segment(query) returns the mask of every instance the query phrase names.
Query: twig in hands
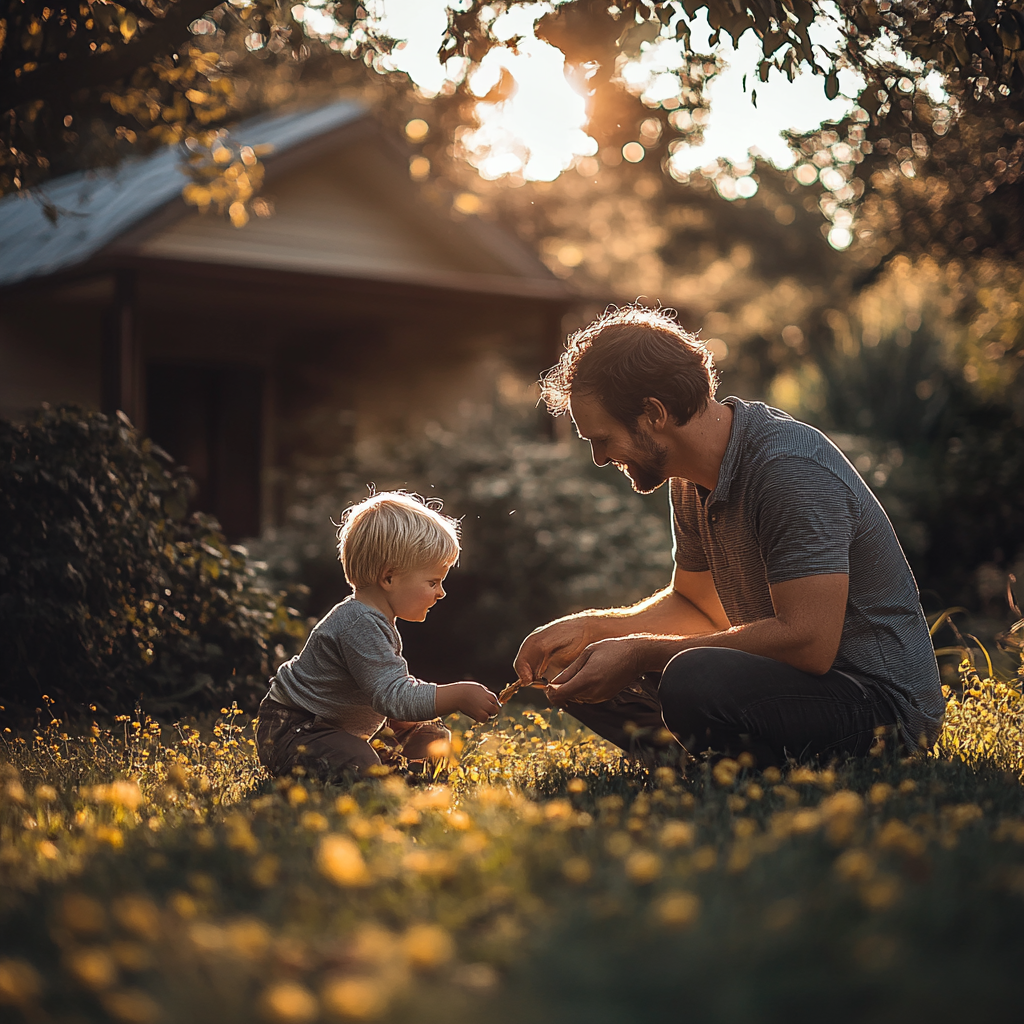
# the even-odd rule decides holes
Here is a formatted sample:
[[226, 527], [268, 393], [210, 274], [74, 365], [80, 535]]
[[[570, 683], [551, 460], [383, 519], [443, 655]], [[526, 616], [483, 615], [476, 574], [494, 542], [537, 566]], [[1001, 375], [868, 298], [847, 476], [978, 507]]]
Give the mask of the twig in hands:
[[[498, 698], [500, 704], [505, 705], [511, 697], [522, 688], [528, 684], [523, 679], [519, 679], [509, 684], [499, 693]], [[544, 685], [548, 685], [548, 680], [542, 677], [528, 685], [535, 685], [539, 683]]]

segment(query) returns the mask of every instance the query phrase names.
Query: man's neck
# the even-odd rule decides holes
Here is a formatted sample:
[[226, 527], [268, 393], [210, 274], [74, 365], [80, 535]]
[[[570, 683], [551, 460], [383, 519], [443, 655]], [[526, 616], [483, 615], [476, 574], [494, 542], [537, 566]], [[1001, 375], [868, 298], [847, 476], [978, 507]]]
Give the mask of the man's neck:
[[671, 476], [684, 478], [711, 491], [716, 487], [721, 467], [730, 438], [734, 415], [732, 407], [712, 400], [706, 409], [683, 426], [674, 428], [671, 437], [665, 439], [669, 445], [669, 456], [664, 469]]

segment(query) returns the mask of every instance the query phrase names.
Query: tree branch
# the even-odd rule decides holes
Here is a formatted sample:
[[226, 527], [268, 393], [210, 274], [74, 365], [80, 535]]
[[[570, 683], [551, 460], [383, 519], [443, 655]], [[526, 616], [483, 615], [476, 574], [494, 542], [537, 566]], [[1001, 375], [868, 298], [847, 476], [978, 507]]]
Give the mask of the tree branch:
[[48, 63], [34, 71], [16, 78], [10, 72], [2, 85], [3, 109], [11, 109], [32, 101], [57, 101], [76, 91], [119, 81], [163, 52], [171, 52], [174, 47], [186, 41], [188, 24], [218, 5], [210, 0], [176, 0], [162, 20], [147, 11], [146, 19], [153, 19], [151, 24], [127, 43], [117, 44], [112, 52], [99, 54], [83, 49], [64, 61]]

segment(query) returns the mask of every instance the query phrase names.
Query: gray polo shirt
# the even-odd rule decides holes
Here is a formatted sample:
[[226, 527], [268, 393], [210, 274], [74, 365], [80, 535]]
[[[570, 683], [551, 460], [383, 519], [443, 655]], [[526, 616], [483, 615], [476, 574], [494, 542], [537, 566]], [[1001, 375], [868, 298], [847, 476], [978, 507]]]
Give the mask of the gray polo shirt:
[[384, 614], [350, 596], [334, 607], [313, 629], [301, 652], [279, 667], [268, 695], [277, 702], [310, 712], [352, 734], [368, 739], [389, 719], [424, 721], [434, 718], [436, 685], [412, 677], [402, 653], [402, 641], [396, 628]]
[[848, 460], [823, 433], [770, 406], [727, 398], [735, 416], [716, 487], [712, 492], [680, 477], [670, 480], [675, 562], [683, 571], [710, 571], [730, 623], [735, 626], [775, 616], [769, 585], [807, 576], [849, 573], [849, 594], [840, 645], [833, 667], [886, 694], [894, 705], [908, 746], [931, 745], [937, 736], [944, 711], [937, 664], [914, 577], [883, 508]]

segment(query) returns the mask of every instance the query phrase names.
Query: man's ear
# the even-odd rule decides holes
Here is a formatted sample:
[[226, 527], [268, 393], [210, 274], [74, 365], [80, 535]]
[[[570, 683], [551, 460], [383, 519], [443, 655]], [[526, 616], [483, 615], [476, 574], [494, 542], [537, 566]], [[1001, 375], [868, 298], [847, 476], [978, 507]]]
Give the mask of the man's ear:
[[663, 403], [655, 398], [649, 397], [644, 400], [644, 411], [641, 418], [646, 421], [646, 425], [654, 432], [660, 432], [667, 427], [671, 419], [671, 415]]

